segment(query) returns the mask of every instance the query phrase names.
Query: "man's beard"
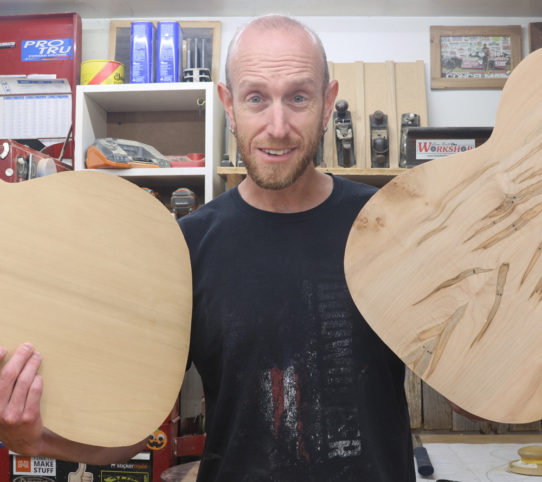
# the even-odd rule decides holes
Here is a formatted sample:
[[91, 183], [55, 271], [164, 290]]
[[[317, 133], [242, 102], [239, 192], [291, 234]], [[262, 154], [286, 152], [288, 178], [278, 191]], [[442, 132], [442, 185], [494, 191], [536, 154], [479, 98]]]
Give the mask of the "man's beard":
[[288, 187], [294, 184], [302, 175], [310, 164], [316, 157], [321, 137], [321, 133], [319, 130], [318, 133], [310, 137], [306, 148], [302, 154], [301, 158], [293, 164], [289, 163], [277, 163], [277, 165], [262, 165], [250, 158], [249, 154], [248, 143], [241, 132], [237, 132], [237, 146], [241, 157], [246, 167], [248, 176], [260, 187], [264, 189], [275, 190], [280, 190]]

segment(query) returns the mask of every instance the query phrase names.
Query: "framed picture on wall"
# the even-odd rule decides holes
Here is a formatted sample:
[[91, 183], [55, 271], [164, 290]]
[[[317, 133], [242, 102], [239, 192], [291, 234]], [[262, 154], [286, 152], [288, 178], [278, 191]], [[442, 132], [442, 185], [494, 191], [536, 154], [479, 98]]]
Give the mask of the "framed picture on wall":
[[512, 26], [482, 26], [478, 27], [430, 26], [431, 66], [431, 89], [501, 89], [511, 72], [521, 60], [521, 25]]

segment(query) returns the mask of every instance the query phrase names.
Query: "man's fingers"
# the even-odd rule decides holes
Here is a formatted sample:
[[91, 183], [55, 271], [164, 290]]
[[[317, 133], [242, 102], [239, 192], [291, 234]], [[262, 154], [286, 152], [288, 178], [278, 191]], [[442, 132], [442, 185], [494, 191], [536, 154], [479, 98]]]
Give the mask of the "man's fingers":
[[41, 356], [34, 352], [34, 348], [29, 344], [24, 344], [17, 348], [12, 356], [6, 363], [0, 372], [0, 408], [4, 409], [8, 408], [19, 407], [19, 410], [23, 410], [25, 405], [29, 390], [33, 384], [38, 370], [41, 363]]
[[26, 408], [23, 422], [33, 422], [36, 418], [40, 416], [40, 405], [41, 397], [43, 390], [43, 381], [42, 376], [36, 375], [30, 387], [26, 401]]
[[41, 362], [41, 354], [34, 352], [28, 359], [26, 363], [20, 372], [13, 389], [9, 403], [9, 406], [14, 407], [19, 407], [23, 410], [26, 405], [28, 396], [32, 386], [34, 385], [36, 376]]
[[[6, 405], [10, 398], [13, 387], [22, 369], [32, 354], [33, 350], [32, 346], [28, 344], [24, 344], [17, 348], [10, 359], [4, 365], [0, 372], [0, 408]], [[6, 352], [4, 351], [3, 359], [6, 355]]]

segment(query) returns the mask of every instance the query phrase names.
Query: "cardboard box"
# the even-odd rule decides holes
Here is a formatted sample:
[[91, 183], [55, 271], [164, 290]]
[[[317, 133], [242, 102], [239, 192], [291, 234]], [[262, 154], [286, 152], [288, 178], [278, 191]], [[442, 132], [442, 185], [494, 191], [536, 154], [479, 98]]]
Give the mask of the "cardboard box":
[[98, 466], [67, 462], [41, 457], [28, 457], [12, 454], [11, 473], [11, 481], [22, 482], [50, 482], [54, 481], [65, 482], [72, 480], [81, 480], [97, 482], [103, 481], [112, 482], [152, 482], [152, 470], [151, 453], [144, 452], [139, 454], [127, 463]]
[[131, 52], [130, 83], [150, 83], [154, 82], [155, 74], [154, 61], [155, 63], [155, 40], [156, 30], [152, 22], [132, 22], [131, 27]]
[[182, 31], [178, 22], [158, 22], [157, 31], [156, 64], [156, 82], [179, 82], [180, 74], [180, 67], [182, 64], [181, 54], [182, 50], [180, 47], [183, 40]]

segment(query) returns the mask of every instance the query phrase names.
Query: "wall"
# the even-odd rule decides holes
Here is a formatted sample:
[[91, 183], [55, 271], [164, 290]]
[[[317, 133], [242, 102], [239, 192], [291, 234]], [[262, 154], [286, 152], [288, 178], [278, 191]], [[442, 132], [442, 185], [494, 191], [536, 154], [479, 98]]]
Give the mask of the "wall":
[[[349, 17], [300, 17], [304, 22], [321, 36], [330, 61], [337, 62], [365, 61], [370, 62], [424, 60], [426, 67], [429, 125], [434, 126], [492, 126], [494, 123], [501, 90], [474, 90], [430, 91], [430, 55], [429, 26], [434, 25], [446, 26], [493, 25], [521, 25], [523, 29], [523, 57], [528, 53], [528, 24], [542, 19], [518, 17]], [[109, 20], [83, 19], [83, 60], [104, 58], [108, 58]], [[186, 20], [220, 20], [222, 24], [222, 50], [221, 54], [222, 74], [226, 48], [236, 29], [246, 21], [245, 17], [199, 18], [191, 18]]]
[[[380, 62], [388, 60], [409, 62], [420, 60], [425, 61], [428, 102], [429, 124], [433, 126], [493, 126], [501, 90], [466, 90], [430, 91], [430, 55], [429, 26], [434, 25], [521, 25], [523, 29], [523, 56], [528, 52], [528, 24], [542, 19], [527, 18], [433, 17], [303, 17], [302, 20], [319, 34], [326, 48], [329, 60], [335, 62], [351, 62], [355, 61]], [[527, 431], [542, 432], [542, 422], [520, 425], [494, 424], [490, 422], [474, 422], [452, 411], [446, 400], [408, 371], [406, 384], [412, 427], [416, 430], [497, 433]], [[109, 37], [109, 20], [83, 19], [83, 60], [108, 57]], [[186, 20], [220, 20], [222, 24], [221, 81], [224, 77], [225, 50], [236, 29], [248, 19], [239, 17], [209, 18], [191, 18]], [[187, 397], [192, 403], [189, 408], [191, 412], [182, 416], [196, 416], [200, 410], [199, 385], [195, 385], [195, 396]], [[180, 405], [186, 408], [187, 404], [185, 399]], [[185, 386], [182, 393], [188, 393]]]

